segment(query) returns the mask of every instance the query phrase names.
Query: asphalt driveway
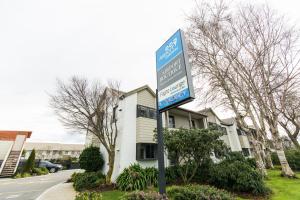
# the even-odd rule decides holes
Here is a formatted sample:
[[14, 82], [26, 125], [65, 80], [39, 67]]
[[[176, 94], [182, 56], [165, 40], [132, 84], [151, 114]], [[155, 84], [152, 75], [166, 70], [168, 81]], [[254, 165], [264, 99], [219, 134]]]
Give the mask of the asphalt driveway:
[[66, 181], [76, 170], [63, 170], [65, 171], [60, 171], [56, 173], [40, 176], [24, 178], [17, 179], [5, 178], [0, 179], [0, 199], [3, 200], [34, 200], [38, 197], [45, 191], [53, 186]]

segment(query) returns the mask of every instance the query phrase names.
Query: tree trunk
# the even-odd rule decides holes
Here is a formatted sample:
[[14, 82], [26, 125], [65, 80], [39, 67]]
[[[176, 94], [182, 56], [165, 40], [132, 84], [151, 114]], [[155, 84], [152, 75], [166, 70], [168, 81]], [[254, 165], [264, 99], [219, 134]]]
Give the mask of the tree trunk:
[[251, 143], [252, 141], [253, 149], [254, 156], [256, 163], [256, 165], [259, 170], [263, 176], [267, 176], [267, 173], [264, 162], [263, 161], [260, 151], [259, 145], [257, 141], [252, 135], [252, 133], [249, 133], [250, 137], [249, 136]]
[[290, 138], [293, 143], [298, 150], [300, 150], [300, 145], [298, 141], [295, 137], [291, 136]]
[[269, 169], [274, 169], [274, 166], [272, 161], [270, 149], [269, 151], [268, 147], [265, 151], [266, 159], [266, 168]]
[[295, 177], [295, 175], [291, 168], [290, 167], [288, 162], [285, 156], [285, 155], [282, 143], [280, 139], [276, 134], [274, 138], [275, 147], [277, 155], [279, 159], [282, 169], [282, 176], [291, 177]]
[[109, 161], [108, 163], [109, 169], [106, 175], [106, 183], [109, 184], [111, 183], [111, 178], [113, 173], [114, 167], [115, 153], [114, 148], [112, 151], [108, 153], [108, 161]]

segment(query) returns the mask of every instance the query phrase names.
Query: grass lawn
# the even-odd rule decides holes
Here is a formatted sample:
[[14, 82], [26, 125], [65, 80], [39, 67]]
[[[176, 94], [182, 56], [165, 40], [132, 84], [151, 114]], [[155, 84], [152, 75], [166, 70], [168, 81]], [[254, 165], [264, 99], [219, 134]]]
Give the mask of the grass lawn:
[[266, 184], [272, 189], [273, 193], [271, 197], [272, 200], [300, 200], [300, 173], [298, 171], [297, 176], [299, 179], [292, 179], [284, 178], [280, 176], [280, 171], [278, 170], [268, 170], [268, 180], [266, 180]]
[[114, 190], [112, 191], [107, 191], [102, 193], [103, 199], [104, 200], [117, 200], [124, 194], [126, 193], [118, 190]]
[[[268, 180], [265, 181], [267, 185], [268, 186], [272, 189], [273, 193], [271, 197], [271, 200], [300, 200], [300, 176], [300, 172], [296, 173], [299, 178], [299, 179], [292, 179], [284, 178], [280, 176], [280, 171], [278, 170], [268, 170]], [[103, 197], [103, 200], [118, 200], [125, 192], [115, 190], [113, 191], [102, 192]], [[244, 198], [239, 198], [239, 200], [241, 200]]]

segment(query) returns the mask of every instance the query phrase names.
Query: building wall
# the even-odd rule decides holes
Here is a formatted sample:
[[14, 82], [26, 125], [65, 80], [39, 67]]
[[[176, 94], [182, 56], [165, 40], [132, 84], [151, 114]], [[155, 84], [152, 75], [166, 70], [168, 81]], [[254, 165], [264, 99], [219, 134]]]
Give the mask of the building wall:
[[175, 116], [174, 117], [175, 121], [175, 128], [190, 128], [188, 116], [179, 115], [171, 114], [171, 111], [169, 115]]
[[156, 108], [156, 104], [155, 97], [147, 90], [143, 90], [137, 93], [137, 104], [142, 105], [153, 108]]
[[231, 126], [227, 127], [228, 139], [230, 142], [230, 146], [232, 151], [242, 151], [242, 149], [239, 139], [237, 132], [237, 128], [235, 124], [234, 124]]
[[[136, 118], [136, 142], [139, 143], [154, 143], [153, 136], [153, 132], [156, 127], [156, 120], [154, 119], [147, 118], [143, 117], [140, 117]], [[156, 107], [156, 101], [154, 96], [147, 90], [143, 90], [137, 93], [137, 104], [140, 105], [141, 105], [155, 109]]]
[[153, 138], [155, 127], [156, 129], [156, 120], [148, 118], [141, 117], [137, 117], [139, 118], [136, 118], [136, 134], [137, 132], [136, 141], [138, 143], [154, 143], [154, 138]]
[[239, 136], [239, 140], [242, 148], [250, 148], [249, 140], [248, 140], [247, 136], [243, 135], [239, 135], [238, 138]]
[[[123, 170], [123, 169], [136, 162], [136, 120], [137, 98], [137, 94], [132, 94], [121, 101], [119, 105], [118, 119], [119, 133], [117, 140], [117, 144], [114, 170], [112, 178], [113, 182], [117, 177]], [[106, 161], [108, 157], [106, 151], [102, 151], [105, 155]], [[108, 168], [106, 164], [104, 171], [107, 172]], [[100, 149], [104, 150], [103, 148]]]

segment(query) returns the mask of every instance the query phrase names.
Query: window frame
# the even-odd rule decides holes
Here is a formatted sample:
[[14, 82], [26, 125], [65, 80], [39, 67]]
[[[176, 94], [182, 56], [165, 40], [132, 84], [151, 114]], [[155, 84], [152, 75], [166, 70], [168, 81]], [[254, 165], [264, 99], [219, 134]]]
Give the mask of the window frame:
[[[175, 116], [171, 115], [169, 115], [168, 118], [168, 127], [171, 128], [175, 128], [176, 127]], [[172, 123], [170, 123], [170, 121], [172, 118]]]
[[[136, 143], [136, 160], [141, 161], [148, 161], [157, 160], [157, 144], [155, 143]], [[147, 151], [150, 151], [150, 154], [153, 154], [153, 156], [149, 156], [149, 152]]]

